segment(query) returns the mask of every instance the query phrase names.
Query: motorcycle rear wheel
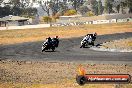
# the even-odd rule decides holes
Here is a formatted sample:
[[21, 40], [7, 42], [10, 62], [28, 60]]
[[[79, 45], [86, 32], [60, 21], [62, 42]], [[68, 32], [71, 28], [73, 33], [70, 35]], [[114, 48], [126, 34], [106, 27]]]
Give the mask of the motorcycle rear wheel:
[[53, 46], [52, 51], [55, 51], [55, 48]]

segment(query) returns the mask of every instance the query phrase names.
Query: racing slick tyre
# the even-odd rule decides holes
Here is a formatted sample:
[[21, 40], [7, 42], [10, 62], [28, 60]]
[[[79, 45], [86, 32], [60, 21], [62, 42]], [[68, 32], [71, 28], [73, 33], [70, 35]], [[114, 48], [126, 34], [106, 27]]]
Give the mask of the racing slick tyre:
[[42, 45], [41, 51], [42, 49], [42, 53], [44, 51], [44, 47]]
[[42, 48], [42, 52], [45, 51], [46, 46], [42, 46], [41, 50]]
[[86, 43], [83, 43], [80, 48], [85, 48]]
[[55, 47], [52, 47], [52, 51], [55, 51]]
[[91, 45], [94, 46], [94, 42], [91, 42]]

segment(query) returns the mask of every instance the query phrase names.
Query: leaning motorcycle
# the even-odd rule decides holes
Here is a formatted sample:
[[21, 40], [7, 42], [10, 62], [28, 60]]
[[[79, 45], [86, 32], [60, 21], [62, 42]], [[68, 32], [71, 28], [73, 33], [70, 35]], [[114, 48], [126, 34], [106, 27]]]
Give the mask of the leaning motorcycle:
[[42, 52], [48, 50], [52, 49], [53, 52], [55, 49], [55, 48], [54, 44], [49, 44], [46, 42], [42, 44], [42, 49], [41, 47], [42, 51]]

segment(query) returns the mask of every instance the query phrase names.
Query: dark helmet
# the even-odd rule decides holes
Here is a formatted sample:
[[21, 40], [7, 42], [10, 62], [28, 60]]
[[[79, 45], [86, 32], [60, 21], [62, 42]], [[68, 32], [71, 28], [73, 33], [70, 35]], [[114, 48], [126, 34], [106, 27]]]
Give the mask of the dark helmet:
[[54, 37], [57, 38], [58, 38], [58, 36]]
[[49, 42], [51, 39], [51, 37], [48, 37]]
[[98, 33], [94, 32], [94, 36], [97, 36], [97, 34]]
[[89, 34], [85, 35], [88, 36], [89, 36]]

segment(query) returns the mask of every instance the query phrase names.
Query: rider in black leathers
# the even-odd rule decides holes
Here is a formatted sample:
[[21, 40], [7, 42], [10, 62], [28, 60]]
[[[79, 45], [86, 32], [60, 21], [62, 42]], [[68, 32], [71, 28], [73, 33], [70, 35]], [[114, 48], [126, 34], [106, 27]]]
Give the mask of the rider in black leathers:
[[48, 38], [48, 41], [47, 41], [50, 46], [52, 44], [52, 40], [49, 36]]
[[45, 44], [48, 44], [48, 46], [52, 46], [52, 39], [49, 37], [45, 39], [47, 40], [43, 43]]
[[59, 39], [57, 35], [56, 37], [52, 39], [53, 44], [55, 44], [55, 47], [58, 47], [59, 43]]

